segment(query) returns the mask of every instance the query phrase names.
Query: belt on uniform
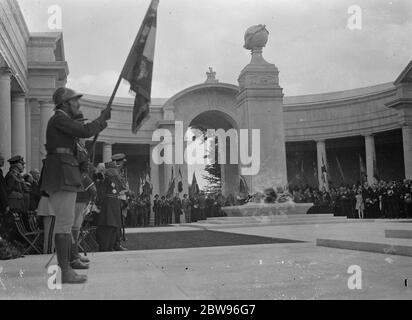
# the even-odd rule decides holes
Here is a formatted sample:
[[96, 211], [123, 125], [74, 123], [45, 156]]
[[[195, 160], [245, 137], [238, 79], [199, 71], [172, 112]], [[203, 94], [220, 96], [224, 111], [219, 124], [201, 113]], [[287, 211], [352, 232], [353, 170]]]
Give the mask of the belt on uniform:
[[119, 196], [117, 195], [112, 194], [108, 194], [106, 195], [105, 196], [105, 197], [119, 199]]
[[73, 149], [69, 148], [54, 148], [56, 149], [52, 149], [49, 153], [50, 154], [66, 154], [73, 155], [74, 153], [73, 154]]

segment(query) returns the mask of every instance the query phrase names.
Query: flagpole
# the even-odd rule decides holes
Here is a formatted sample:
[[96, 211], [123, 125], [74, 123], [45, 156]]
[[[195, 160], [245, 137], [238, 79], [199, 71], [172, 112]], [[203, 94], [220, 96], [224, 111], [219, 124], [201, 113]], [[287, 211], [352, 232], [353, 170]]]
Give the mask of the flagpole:
[[[120, 85], [122, 78], [120, 74], [114, 89], [107, 106], [105, 109], [111, 109], [114, 99]], [[96, 146], [96, 142], [98, 138], [99, 134], [99, 132], [94, 138], [92, 142], [92, 162], [93, 166], [95, 164]]]

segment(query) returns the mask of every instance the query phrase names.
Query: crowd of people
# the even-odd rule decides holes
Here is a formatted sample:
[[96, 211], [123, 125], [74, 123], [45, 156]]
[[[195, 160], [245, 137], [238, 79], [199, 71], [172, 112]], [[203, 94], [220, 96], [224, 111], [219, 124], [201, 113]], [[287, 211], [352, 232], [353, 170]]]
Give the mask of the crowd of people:
[[291, 189], [293, 200], [297, 203], [314, 203], [314, 207], [310, 211], [316, 213], [330, 212], [338, 216], [346, 216], [349, 218], [358, 218], [363, 219], [370, 218], [374, 219], [381, 218], [393, 219], [402, 218], [412, 218], [412, 180], [394, 181], [387, 182], [382, 180], [370, 185], [366, 182], [362, 184], [347, 185], [339, 187], [331, 187], [328, 192], [324, 187], [321, 190], [307, 186], [303, 188], [296, 187]]

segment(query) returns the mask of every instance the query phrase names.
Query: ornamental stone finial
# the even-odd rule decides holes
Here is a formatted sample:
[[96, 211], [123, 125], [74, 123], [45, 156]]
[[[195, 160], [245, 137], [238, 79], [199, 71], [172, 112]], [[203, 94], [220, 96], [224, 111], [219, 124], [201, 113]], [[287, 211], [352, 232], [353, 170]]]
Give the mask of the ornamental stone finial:
[[248, 28], [245, 34], [245, 40], [244, 49], [251, 50], [252, 54], [252, 59], [251, 64], [267, 64], [263, 57], [262, 52], [262, 48], [266, 46], [268, 39], [269, 33], [265, 25], [260, 24], [258, 25], [252, 26]]
[[248, 28], [245, 34], [245, 43], [244, 48], [248, 50], [252, 50], [256, 48], [260, 48], [265, 47], [268, 41], [269, 32], [267, 30], [265, 25], [260, 24], [258, 25], [252, 26]]

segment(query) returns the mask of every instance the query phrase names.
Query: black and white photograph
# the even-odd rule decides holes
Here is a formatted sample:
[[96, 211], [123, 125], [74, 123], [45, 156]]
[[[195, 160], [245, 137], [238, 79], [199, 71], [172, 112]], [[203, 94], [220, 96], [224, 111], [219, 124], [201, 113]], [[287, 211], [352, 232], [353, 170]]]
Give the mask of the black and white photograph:
[[170, 319], [227, 316], [252, 318], [263, 313], [259, 302], [293, 300], [412, 300], [412, 23], [412, 2], [408, 0], [6, 0], [0, 0], [0, 300], [108, 300], [151, 301], [151, 305], [140, 306], [150, 317]]

